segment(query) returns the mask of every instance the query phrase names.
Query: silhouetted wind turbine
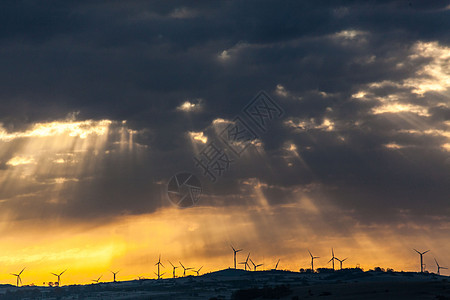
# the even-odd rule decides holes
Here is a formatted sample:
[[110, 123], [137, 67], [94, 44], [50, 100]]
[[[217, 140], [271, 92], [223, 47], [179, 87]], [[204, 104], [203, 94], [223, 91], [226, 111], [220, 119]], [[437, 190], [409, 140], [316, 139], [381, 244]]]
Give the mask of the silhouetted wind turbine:
[[313, 273], [314, 271], [314, 259], [320, 258], [321, 257], [317, 257], [313, 256], [309, 250], [308, 248], [308, 251], [311, 257], [311, 269]]
[[115, 272], [111, 271], [110, 271], [113, 275], [113, 282], [116, 282], [116, 276], [120, 271], [120, 270]]
[[341, 260], [337, 258], [334, 258], [340, 262], [340, 269], [342, 270], [343, 269], [342, 265], [344, 261], [348, 259], [348, 257], [346, 258], [342, 260]]
[[327, 263], [332, 262], [332, 266], [333, 270], [335, 270], [335, 266], [334, 261], [336, 259], [334, 255], [334, 251], [332, 247], [332, 258], [328, 261], [329, 262]]
[[102, 274], [100, 277], [95, 280], [91, 280], [94, 281], [92, 282], [99, 283], [100, 278], [101, 280]]
[[183, 272], [183, 276], [185, 276], [187, 270], [190, 270], [194, 268], [188, 268], [184, 267], [184, 265], [179, 261], [180, 264], [184, 271]]
[[256, 268], [263, 265], [264, 264], [260, 264], [256, 265], [252, 260], [251, 258], [250, 261], [253, 265], [254, 267], [254, 271], [256, 271]]
[[243, 262], [238, 263], [240, 264], [244, 264], [245, 270], [247, 270], [247, 266], [248, 266], [250, 270], [250, 266], [248, 265], [249, 255], [250, 257], [250, 252], [249, 252], [247, 257], [245, 261]]
[[164, 267], [162, 263], [160, 262], [161, 256], [162, 255], [159, 255], [159, 259], [157, 263], [154, 265], [156, 265], [159, 267], [157, 268], [158, 272], [157, 274], [155, 273], [157, 275], [157, 279], [160, 279], [162, 275], [163, 275], [165, 274], [160, 274], [160, 266]]
[[193, 271], [197, 273], [197, 276], [199, 276], [199, 274], [200, 270], [204, 267], [203, 266], [201, 267], [197, 270], [195, 270]]
[[274, 270], [277, 270], [278, 265], [280, 261], [280, 259], [279, 259], [276, 264]]
[[170, 262], [172, 261], [168, 260], [171, 265], [173, 268], [173, 278], [177, 277], [176, 276], [176, 268], [180, 267], [179, 266], [175, 266]]
[[57, 278], [57, 282], [59, 287], [60, 285], [60, 278], [63, 273], [67, 271], [67, 269], [62, 272], [58, 274], [54, 273], [50, 273], [56, 276]]
[[234, 267], [236, 270], [236, 254], [244, 249], [240, 249], [236, 250], [232, 245], [230, 245], [233, 250], [234, 254]]
[[414, 250], [420, 255], [420, 265], [421, 273], [423, 273], [423, 255], [430, 251], [431, 250], [429, 250], [422, 252], [417, 251], [419, 250], [413, 249]]
[[449, 269], [446, 267], [441, 267], [438, 263], [436, 259], [434, 258], [435, 261], [437, 266], [437, 274], [440, 275], [440, 269]]
[[25, 269], [25, 267], [17, 274], [11, 273], [9, 274], [13, 275], [17, 277], [17, 279], [16, 284], [18, 288], [19, 285], [19, 281], [21, 285], [22, 283], [22, 281], [20, 276]]

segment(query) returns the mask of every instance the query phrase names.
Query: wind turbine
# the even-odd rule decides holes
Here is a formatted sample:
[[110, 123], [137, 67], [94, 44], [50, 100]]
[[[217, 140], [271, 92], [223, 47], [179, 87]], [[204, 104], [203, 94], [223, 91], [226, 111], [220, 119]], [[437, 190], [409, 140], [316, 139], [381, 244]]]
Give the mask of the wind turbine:
[[344, 261], [348, 259], [348, 257], [346, 258], [342, 260], [341, 260], [337, 258], [334, 258], [340, 262], [340, 269], [342, 270], [343, 269], [342, 265]]
[[195, 273], [196, 271], [198, 277], [200, 272], [200, 271], [203, 267], [203, 266], [198, 269], [199, 270], [194, 270]]
[[314, 271], [314, 259], [320, 258], [321, 257], [317, 257], [313, 256], [309, 250], [308, 248], [308, 251], [311, 257], [311, 269], [313, 273]]
[[63, 273], [67, 271], [67, 269], [62, 272], [58, 274], [54, 273], [50, 273], [56, 276], [57, 278], [57, 282], [59, 287], [60, 285], [60, 278]]
[[102, 274], [100, 277], [95, 280], [91, 280], [94, 281], [92, 282], [99, 283], [100, 278], [101, 280]]
[[429, 250], [422, 252], [417, 251], [419, 250], [413, 249], [414, 250], [420, 255], [420, 265], [421, 273], [423, 273], [423, 255], [430, 251], [431, 250]]
[[234, 267], [236, 270], [236, 254], [244, 249], [240, 249], [236, 250], [232, 245], [230, 245], [233, 250], [234, 254]]
[[246, 269], [247, 271], [247, 266], [248, 266], [250, 270], [250, 267], [248, 263], [249, 258], [250, 254], [250, 252], [249, 252], [247, 257], [245, 261], [243, 262], [238, 263], [240, 264], [244, 264], [245, 271]]
[[277, 270], [278, 265], [280, 261], [280, 259], [279, 259], [276, 264], [274, 269]]
[[120, 270], [115, 272], [111, 271], [110, 271], [113, 275], [113, 282], [116, 282], [116, 276], [120, 271]]
[[171, 265], [173, 268], [173, 278], [177, 277], [176, 276], [176, 268], [180, 267], [179, 266], [175, 266], [170, 262], [172, 261], [168, 260]]
[[21, 285], [22, 283], [22, 281], [20, 276], [25, 269], [25, 267], [17, 274], [11, 273], [9, 274], [13, 275], [17, 277], [17, 281], [16, 284], [18, 288], [19, 285], [19, 281]]
[[449, 269], [446, 267], [441, 267], [438, 263], [436, 259], [434, 258], [435, 261], [437, 266], [437, 274], [440, 275], [440, 269]]
[[336, 258], [334, 255], [334, 251], [332, 247], [332, 258], [328, 261], [329, 262], [327, 263], [332, 262], [332, 266], [333, 270], [335, 270], [335, 266], [334, 261]]
[[250, 260], [254, 267], [254, 271], [256, 271], [257, 267], [261, 266], [264, 264], [260, 264], [256, 265], [252, 260], [251, 258]]
[[158, 272], [157, 274], [155, 273], [157, 275], [157, 279], [160, 279], [162, 275], [163, 275], [166, 273], [160, 274], [160, 266], [164, 267], [162, 263], [160, 262], [161, 256], [162, 255], [159, 255], [159, 259], [157, 263], [155, 265], [159, 266], [158, 267]]
[[183, 276], [185, 276], [187, 270], [190, 270], [194, 268], [188, 268], [184, 267], [184, 266], [181, 262], [180, 260], [179, 262], [181, 266], [184, 270], [183, 272]]

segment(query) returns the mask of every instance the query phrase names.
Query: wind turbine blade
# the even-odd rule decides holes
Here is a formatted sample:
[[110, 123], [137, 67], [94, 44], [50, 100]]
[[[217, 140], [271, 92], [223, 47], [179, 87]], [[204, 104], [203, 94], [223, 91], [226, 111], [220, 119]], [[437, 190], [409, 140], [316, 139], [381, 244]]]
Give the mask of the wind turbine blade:
[[440, 269], [449, 269], [446, 267], [440, 267]]
[[419, 254], [421, 254], [418, 250], [414, 249], [413, 250], [415, 251]]
[[9, 274], [16, 276], [20, 276], [18, 274], [11, 273]]
[[230, 245], [234, 252], [236, 252], [235, 248], [231, 245]]
[[332, 247], [332, 255], [334, 258], [334, 251]]
[[60, 276], [67, 271], [67, 269], [65, 270], [64, 271], [60, 273]]
[[200, 267], [198, 271], [200, 271], [203, 267], [204, 266]]
[[175, 268], [175, 267], [171, 262], [169, 259], [168, 261], [171, 265], [171, 266]]
[[424, 254], [430, 251], [431, 250], [428, 250], [422, 253], [423, 254]]
[[439, 268], [439, 265], [435, 257], [434, 259], [436, 264]]
[[348, 259], [348, 257], [344, 259], [343, 258], [342, 262]]
[[332, 261], [334, 258], [331, 258], [328, 262], [328, 263]]
[[184, 265], [179, 261], [180, 265], [184, 268], [182, 269], [185, 269]]
[[236, 250], [236, 252], [239, 252], [243, 250], [244, 249], [240, 249]]
[[52, 273], [50, 273], [56, 276], [58, 276], [58, 274]]
[[24, 267], [19, 274], [20, 275], [21, 275], [23, 271], [24, 271], [26, 267]]
[[165, 267], [161, 262], [160, 264], [164, 269]]
[[308, 248], [308, 251], [311, 257], [313, 257], [313, 256]]

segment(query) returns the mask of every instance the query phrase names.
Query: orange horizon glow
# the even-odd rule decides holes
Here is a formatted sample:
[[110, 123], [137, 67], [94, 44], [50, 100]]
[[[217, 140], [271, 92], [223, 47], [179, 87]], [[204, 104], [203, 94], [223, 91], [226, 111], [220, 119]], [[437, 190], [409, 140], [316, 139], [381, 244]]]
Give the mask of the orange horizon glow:
[[[103, 274], [101, 281], [112, 281], [111, 271], [121, 270], [117, 277], [117, 281], [134, 280], [140, 276], [155, 280], [156, 265], [160, 253], [162, 257], [164, 278], [172, 278], [172, 269], [168, 260], [177, 265], [180, 260], [186, 267], [203, 268], [201, 274], [233, 267], [233, 254], [229, 244], [245, 249], [238, 254], [238, 263], [244, 260], [249, 251], [255, 263], [263, 263], [261, 270], [272, 269], [278, 259], [281, 259], [279, 269], [297, 271], [310, 268], [310, 260], [307, 249], [321, 258], [315, 261], [315, 268], [332, 267], [327, 262], [331, 256], [331, 246], [337, 258], [349, 257], [343, 268], [359, 266], [365, 270], [372, 269], [376, 267], [391, 268], [397, 271], [418, 271], [418, 258], [411, 247], [427, 250], [411, 236], [409, 242], [399, 242], [397, 236], [381, 228], [372, 236], [356, 231], [352, 237], [337, 237], [325, 240], [311, 234], [308, 241], [285, 238], [283, 248], [278, 248], [273, 242], [260, 240], [256, 232], [246, 220], [248, 213], [232, 213], [233, 208], [228, 209], [206, 208], [199, 207], [181, 210], [172, 207], [159, 210], [152, 214], [120, 218], [106, 225], [93, 227], [63, 228], [49, 235], [37, 235], [38, 229], [42, 224], [35, 224], [35, 229], [27, 232], [19, 229], [22, 233], [20, 237], [12, 233], [4, 239], [0, 247], [0, 262], [3, 267], [0, 276], [0, 283], [15, 284], [15, 277], [9, 274], [19, 272], [23, 267], [27, 267], [21, 277], [24, 285], [41, 285], [57, 279], [51, 272], [58, 273], [68, 269], [61, 279], [62, 285], [75, 284], [89, 284]], [[430, 254], [424, 256], [427, 270], [434, 272], [433, 257], [445, 257], [443, 249], [448, 249], [449, 245], [434, 246], [432, 240], [422, 241], [433, 250]], [[304, 237], [306, 228], [298, 228], [297, 233]], [[285, 214], [293, 209], [286, 207], [283, 211], [276, 212]], [[249, 232], [245, 237], [241, 235], [242, 228]], [[176, 275], [181, 276], [183, 271], [179, 268]], [[446, 275], [448, 270], [443, 270], [442, 274]], [[53, 224], [50, 226], [61, 226], [61, 224]], [[29, 226], [26, 221], [22, 226]], [[259, 214], [256, 210], [251, 214]], [[192, 271], [187, 275], [195, 275]]]

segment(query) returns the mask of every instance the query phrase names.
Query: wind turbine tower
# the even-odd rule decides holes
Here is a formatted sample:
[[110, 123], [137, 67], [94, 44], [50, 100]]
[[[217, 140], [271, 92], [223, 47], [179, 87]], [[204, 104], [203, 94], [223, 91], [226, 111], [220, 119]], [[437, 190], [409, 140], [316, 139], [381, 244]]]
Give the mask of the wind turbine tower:
[[198, 269], [199, 270], [194, 270], [197, 274], [198, 277], [200, 272], [200, 271], [203, 267], [203, 266]]
[[176, 276], [176, 269], [180, 266], [174, 266], [171, 262], [170, 260], [169, 262], [173, 268], [173, 278], [177, 277]]
[[264, 264], [260, 264], [256, 265], [252, 260], [251, 258], [250, 261], [253, 265], [254, 267], [254, 271], [256, 271], [257, 267], [259, 267], [263, 265]]
[[25, 269], [25, 267], [17, 274], [11, 273], [11, 275], [13, 275], [17, 277], [17, 279], [16, 284], [18, 288], [20, 282], [21, 285], [22, 283], [22, 281], [20, 276]]
[[308, 251], [311, 257], [311, 269], [313, 273], [314, 271], [314, 259], [320, 258], [321, 257], [317, 257], [313, 256], [309, 250], [308, 248]]
[[184, 267], [184, 265], [179, 261], [180, 264], [183, 269], [183, 276], [187, 275], [186, 274], [186, 271], [189, 270], [194, 269], [192, 267], [188, 268]]
[[343, 265], [342, 267], [344, 261], [348, 259], [349, 258], [346, 258], [342, 260], [341, 260], [337, 258], [334, 258], [340, 262], [340, 269], [341, 271], [343, 269]]
[[230, 245], [233, 250], [234, 254], [234, 269], [236, 269], [236, 254], [244, 249], [240, 249], [236, 250], [232, 245]]
[[423, 255], [430, 251], [431, 250], [429, 250], [422, 252], [417, 251], [419, 250], [413, 249], [415, 251], [420, 255], [420, 267], [421, 271], [419, 272], [423, 273], [423, 265], [424, 267], [423, 260]]
[[437, 274], [440, 275], [440, 269], [449, 269], [446, 267], [441, 267], [438, 263], [438, 261], [434, 258], [435, 261], [437, 266]]
[[250, 267], [248, 263], [250, 254], [249, 252], [248, 255], [245, 261], [244, 262], [240, 262], [240, 264], [244, 264], [245, 271], [246, 269], [247, 271], [247, 268], [248, 266], [250, 270]]
[[120, 271], [121, 270], [115, 272], [111, 271], [110, 271], [113, 275], [113, 281], [115, 284], [116, 280], [116, 276]]
[[332, 247], [332, 258], [328, 261], [329, 262], [327, 263], [332, 262], [332, 266], [333, 270], [335, 270], [335, 266], [334, 261], [336, 258], [334, 255], [334, 251]]
[[161, 259], [161, 255], [159, 255], [159, 259], [157, 263], [154, 265], [157, 265], [157, 272], [158, 270], [157, 274], [155, 273], [157, 275], [157, 279], [160, 279], [163, 274], [160, 273], [160, 266], [164, 267], [160, 260]]
[[50, 273], [56, 276], [57, 278], [57, 283], [59, 287], [60, 285], [60, 278], [63, 273], [67, 271], [67, 269], [62, 272], [58, 274], [54, 273]]

